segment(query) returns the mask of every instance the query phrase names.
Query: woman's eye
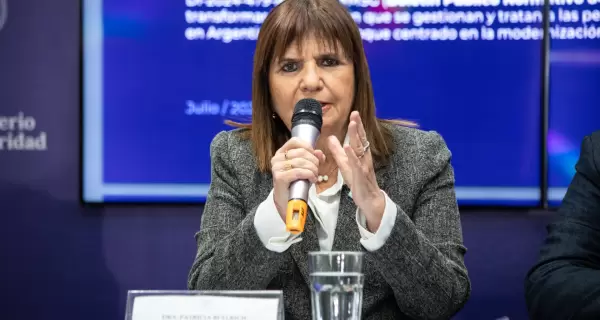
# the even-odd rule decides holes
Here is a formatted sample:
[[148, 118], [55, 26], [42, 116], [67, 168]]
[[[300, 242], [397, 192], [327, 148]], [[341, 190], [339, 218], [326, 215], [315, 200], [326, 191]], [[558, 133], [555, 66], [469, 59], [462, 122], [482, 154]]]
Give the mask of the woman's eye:
[[335, 59], [329, 58], [325, 59], [322, 62], [323, 65], [328, 67], [332, 66], [336, 66], [340, 63]]
[[289, 62], [291, 63], [286, 63], [282, 66], [282, 70], [285, 72], [293, 72], [297, 70], [297, 67], [298, 69], [297, 63], [293, 63]]

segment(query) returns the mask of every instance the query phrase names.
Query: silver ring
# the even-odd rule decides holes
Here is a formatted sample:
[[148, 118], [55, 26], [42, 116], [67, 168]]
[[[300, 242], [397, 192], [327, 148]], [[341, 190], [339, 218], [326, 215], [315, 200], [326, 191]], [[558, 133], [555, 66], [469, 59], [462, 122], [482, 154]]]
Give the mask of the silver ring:
[[363, 147], [363, 154], [368, 150], [370, 146], [370, 142], [367, 140]]
[[365, 145], [362, 148], [362, 152], [359, 156], [358, 154], [358, 159], [361, 159], [365, 155], [368, 150], [370, 146], [370, 143], [367, 141]]
[[369, 148], [371, 145], [367, 139], [367, 144], [366, 142], [364, 146], [363, 147], [363, 151], [358, 157], [359, 159], [365, 156], [365, 154], [369, 149]]

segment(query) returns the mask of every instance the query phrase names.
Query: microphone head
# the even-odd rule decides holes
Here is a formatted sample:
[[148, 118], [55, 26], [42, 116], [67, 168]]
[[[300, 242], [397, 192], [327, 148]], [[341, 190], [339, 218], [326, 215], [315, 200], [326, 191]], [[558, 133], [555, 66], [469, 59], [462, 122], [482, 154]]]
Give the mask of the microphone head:
[[322, 126], [322, 106], [317, 100], [308, 98], [309, 99], [302, 99], [295, 105], [294, 112], [292, 118], [292, 128], [298, 125], [303, 124], [309, 124], [315, 127], [320, 131]]

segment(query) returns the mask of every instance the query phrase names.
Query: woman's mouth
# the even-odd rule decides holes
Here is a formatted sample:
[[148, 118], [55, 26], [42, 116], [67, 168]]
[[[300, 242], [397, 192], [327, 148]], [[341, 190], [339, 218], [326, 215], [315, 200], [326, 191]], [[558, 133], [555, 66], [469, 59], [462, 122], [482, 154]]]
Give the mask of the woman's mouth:
[[327, 102], [325, 102], [319, 101], [320, 105], [321, 103], [322, 109], [323, 112], [327, 110], [331, 107], [331, 104]]

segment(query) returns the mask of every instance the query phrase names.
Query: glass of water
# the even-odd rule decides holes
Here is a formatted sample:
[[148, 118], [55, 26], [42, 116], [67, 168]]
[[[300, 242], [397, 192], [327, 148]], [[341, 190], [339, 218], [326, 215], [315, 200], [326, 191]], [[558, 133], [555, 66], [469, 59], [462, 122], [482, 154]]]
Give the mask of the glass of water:
[[320, 251], [318, 252], [309, 252], [309, 274], [311, 291], [312, 317], [313, 320], [361, 320], [361, 315], [364, 277], [363, 270], [363, 252], [342, 252]]

